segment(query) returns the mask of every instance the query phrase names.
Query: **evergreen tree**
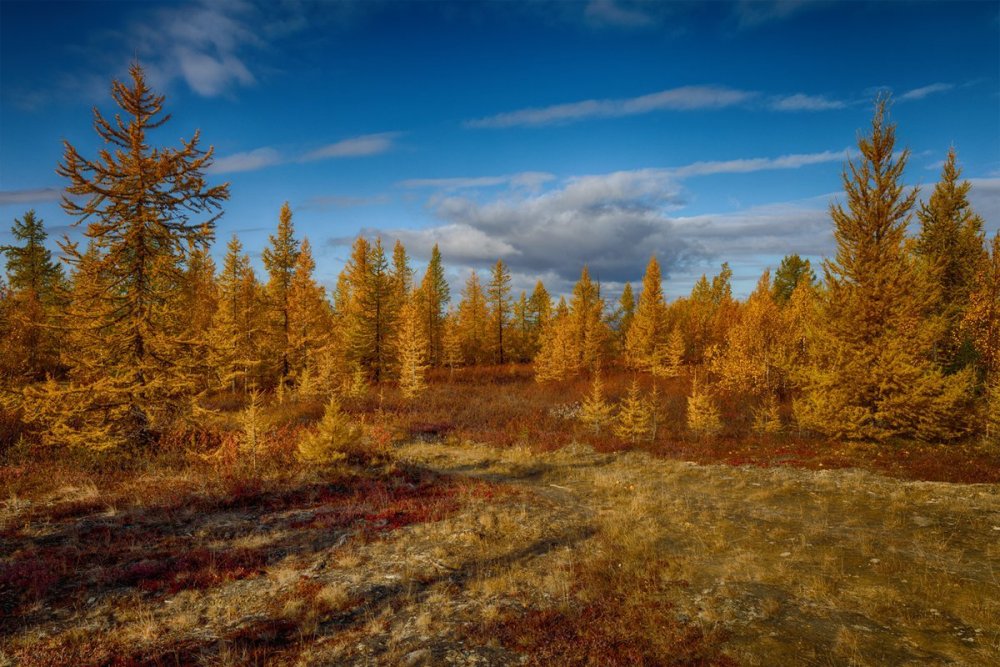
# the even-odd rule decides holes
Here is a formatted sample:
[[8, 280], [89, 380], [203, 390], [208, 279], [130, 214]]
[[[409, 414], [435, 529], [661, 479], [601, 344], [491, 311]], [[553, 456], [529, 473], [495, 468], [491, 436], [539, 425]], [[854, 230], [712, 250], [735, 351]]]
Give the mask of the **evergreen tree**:
[[[186, 316], [177, 308], [183, 284], [183, 271], [189, 248], [203, 248], [210, 243], [221, 202], [228, 198], [228, 185], [208, 187], [202, 174], [211, 163], [211, 153], [199, 150], [199, 133], [178, 148], [150, 148], [146, 132], [162, 126], [170, 117], [161, 115], [164, 97], [151, 93], [139, 64], [130, 66], [131, 84], [114, 81], [111, 94], [123, 113], [110, 121], [95, 109], [95, 129], [102, 140], [115, 148], [102, 151], [96, 160], [85, 159], [67, 140], [58, 173], [69, 180], [62, 206], [68, 214], [87, 224], [85, 234], [94, 253], [88, 260], [102, 281], [103, 289], [82, 288], [91, 301], [84, 306], [77, 294], [77, 306], [67, 320], [80, 336], [92, 340], [85, 348], [98, 356], [83, 361], [74, 349], [77, 379], [91, 389], [89, 418], [77, 420], [81, 432], [90, 428], [96, 437], [140, 444], [152, 443], [157, 427], [186, 407], [190, 386], [185, 377], [184, 356], [190, 351], [181, 342]], [[79, 266], [85, 257], [69, 239], [61, 245], [70, 263]], [[97, 376], [83, 371], [99, 368]], [[196, 223], [191, 216], [208, 216]]]
[[637, 379], [634, 377], [627, 394], [620, 404], [614, 427], [614, 431], [617, 436], [630, 442], [635, 443], [650, 436], [653, 425], [653, 417], [650, 405], [641, 395]]
[[687, 401], [687, 426], [692, 433], [709, 436], [718, 434], [722, 429], [722, 424], [718, 408], [709, 393], [703, 390], [696, 380]]
[[783, 258], [775, 274], [772, 289], [773, 299], [779, 304], [783, 305], [788, 302], [797, 286], [803, 282], [807, 282], [811, 285], [815, 283], [816, 278], [808, 259], [803, 260], [798, 254], [790, 254]]
[[582, 403], [580, 412], [579, 419], [595, 433], [599, 433], [604, 426], [611, 422], [613, 407], [605, 401], [601, 376], [599, 369], [595, 369], [592, 379], [590, 392]]
[[344, 460], [357, 446], [362, 436], [360, 429], [352, 423], [350, 419], [342, 410], [338, 400], [335, 396], [330, 398], [322, 418], [314, 430], [305, 433], [298, 444], [298, 456], [303, 462], [322, 465], [334, 463]]
[[66, 285], [62, 266], [53, 260], [51, 252], [44, 245], [47, 237], [42, 220], [30, 209], [21, 220], [15, 219], [11, 229], [12, 236], [21, 243], [0, 247], [0, 253], [6, 254], [6, 266], [9, 288], [5, 290], [5, 320], [1, 328], [6, 352], [0, 359], [1, 372], [6, 378], [22, 381], [41, 380], [48, 374], [62, 374], [58, 351], [62, 343], [58, 319], [64, 299]]
[[647, 265], [636, 311], [626, 339], [626, 355], [630, 366], [637, 369], [650, 370], [655, 362], [657, 347], [666, 339], [666, 309], [662, 289], [662, 280], [659, 263], [653, 255]]
[[397, 360], [395, 347], [398, 312], [398, 304], [394, 295], [394, 282], [380, 237], [372, 245], [360, 236], [355, 242], [350, 260], [344, 270], [347, 305], [345, 333], [352, 361], [360, 366], [377, 383], [388, 376]]
[[935, 359], [949, 370], [954, 371], [972, 362], [972, 343], [961, 336], [959, 328], [970, 298], [977, 270], [985, 258], [983, 220], [972, 210], [967, 197], [972, 184], [967, 181], [959, 182], [961, 171], [957, 166], [955, 149], [951, 149], [943, 167], [941, 177], [928, 201], [922, 204], [916, 215], [921, 225], [915, 248], [921, 269], [929, 282], [932, 293], [929, 308], [931, 315], [940, 319], [940, 335], [935, 344]]
[[415, 300], [411, 299], [405, 304], [401, 316], [399, 343], [400, 353], [400, 376], [399, 385], [404, 398], [411, 399], [424, 390], [426, 386], [425, 382], [427, 343], [421, 323], [423, 313]]
[[625, 350], [628, 334], [635, 316], [636, 305], [632, 287], [630, 282], [626, 282], [619, 300], [619, 304], [616, 321], [618, 345], [620, 350]]
[[288, 344], [289, 370], [300, 383], [302, 374], [317, 367], [320, 358], [330, 341], [332, 313], [323, 287], [317, 284], [313, 276], [315, 264], [308, 239], [302, 239], [288, 292], [288, 319], [289, 323]]
[[508, 360], [505, 347], [509, 348], [510, 340], [505, 341], [505, 334], [509, 336], [509, 326], [511, 314], [510, 285], [510, 272], [499, 258], [493, 269], [491, 279], [487, 289], [487, 306], [490, 312], [490, 345], [495, 362], [502, 365]]
[[477, 273], [472, 271], [463, 291], [462, 298], [458, 308], [458, 327], [462, 341], [463, 355], [466, 363], [471, 364], [484, 363], [488, 359], [489, 313], [486, 304], [486, 299]]
[[59, 291], [64, 287], [65, 278], [61, 265], [53, 260], [51, 251], [44, 245], [47, 237], [42, 219], [36, 217], [35, 210], [28, 210], [21, 219], [15, 219], [11, 229], [11, 234], [20, 244], [9, 245], [0, 247], [0, 251], [6, 256], [6, 272], [10, 289], [14, 291], [31, 291], [46, 305], [52, 305], [57, 299]]
[[571, 342], [575, 359], [574, 366], [579, 369], [594, 369], [600, 362], [609, 336], [603, 318], [604, 302], [600, 295], [599, 286], [591, 280], [588, 269], [585, 265], [581, 272], [581, 276], [575, 286], [569, 306], [570, 312]]
[[436, 243], [432, 249], [431, 257], [422, 281], [419, 294], [421, 307], [424, 315], [425, 336], [428, 342], [428, 353], [429, 363], [436, 365], [441, 363], [443, 358], [443, 346], [444, 326], [447, 306], [450, 300], [450, 292], [448, 284], [445, 278], [441, 255]]
[[284, 383], [291, 373], [289, 335], [290, 328], [289, 307], [289, 295], [299, 253], [299, 242], [295, 239], [290, 206], [286, 201], [280, 211], [277, 233], [269, 236], [270, 245], [262, 252], [262, 258], [269, 277], [267, 288], [269, 308], [268, 329], [271, 351], [275, 356], [278, 365], [276, 371], [279, 382]]
[[965, 404], [971, 377], [967, 372], [945, 377], [931, 359], [937, 329], [926, 322], [927, 298], [914, 263], [907, 252], [906, 231], [917, 192], [905, 192], [901, 180], [909, 152], [904, 150], [898, 159], [894, 158], [895, 127], [886, 120], [887, 100], [877, 101], [871, 133], [859, 139], [860, 159], [849, 162], [843, 177], [848, 206], [831, 205], [837, 249], [836, 257], [823, 263], [826, 287], [818, 339], [814, 346], [813, 365], [805, 375], [805, 394], [796, 411], [802, 425], [834, 435], [880, 440], [896, 436], [915, 437], [926, 440], [953, 438], [967, 430]]
[[975, 278], [969, 300], [969, 305], [964, 314], [960, 327], [961, 334], [971, 340], [978, 358], [977, 364], [981, 374], [994, 381], [1000, 374], [1000, 231], [992, 239], [991, 251], [987, 260], [982, 262]]
[[560, 298], [554, 313], [546, 325], [540, 338], [540, 349], [534, 360], [535, 377], [537, 382], [560, 381], [577, 372], [578, 364], [569, 309], [564, 298]]

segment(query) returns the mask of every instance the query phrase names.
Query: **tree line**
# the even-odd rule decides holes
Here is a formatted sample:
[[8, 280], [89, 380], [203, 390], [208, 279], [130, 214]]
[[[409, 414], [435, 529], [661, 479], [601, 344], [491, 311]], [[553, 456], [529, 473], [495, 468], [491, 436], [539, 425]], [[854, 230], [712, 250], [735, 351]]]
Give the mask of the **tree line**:
[[[996, 439], [1000, 427], [1000, 234], [987, 244], [981, 218], [971, 209], [954, 150], [949, 152], [939, 182], [925, 202], [901, 183], [909, 152], [895, 153], [895, 126], [888, 121], [888, 100], [878, 99], [870, 131], [859, 140], [860, 155], [847, 164], [842, 178], [846, 201], [830, 208], [838, 252], [822, 264], [819, 278], [808, 260], [789, 254], [772, 275], [766, 270], [748, 300], [734, 300], [728, 264], [715, 277], [701, 276], [688, 297], [666, 302], [658, 259], [650, 258], [638, 295], [628, 283], [616, 303], [607, 301], [585, 266], [570, 296], [554, 303], [542, 282], [514, 298], [509, 269], [498, 259], [484, 284], [473, 270], [457, 300], [453, 300], [437, 245], [419, 281], [402, 243], [358, 237], [330, 295], [314, 278], [315, 262], [309, 241], [296, 235], [291, 207], [285, 203], [262, 257], [266, 275], [258, 277], [236, 234], [230, 240], [220, 269], [209, 252], [229, 186], [206, 183], [213, 152], [201, 150], [199, 134], [175, 148], [152, 148], [146, 133], [170, 120], [136, 64], [127, 83], [115, 81], [111, 92], [121, 112], [110, 120], [95, 109], [95, 129], [108, 147], [86, 159], [67, 141], [58, 171], [68, 182], [62, 208], [83, 228], [84, 243], [61, 239], [61, 263], [47, 250], [45, 226], [32, 210], [13, 222], [14, 243], [5, 247], [8, 283], [0, 288], [0, 368], [4, 410], [22, 421], [27, 436], [50, 446], [96, 449], [151, 446], [165, 429], [184, 420], [196, 422], [201, 398], [217, 392], [358, 395], [371, 383], [396, 383], [406, 398], [424, 390], [427, 368], [532, 362], [538, 382], [557, 382], [585, 373], [595, 378], [588, 406], [598, 427], [603, 417], [599, 369], [617, 365], [659, 377], [693, 376], [689, 410], [714, 424], [713, 400], [736, 395], [764, 426], [791, 419], [801, 428], [833, 436], [881, 441], [898, 437], [944, 442], [980, 433]], [[629, 394], [636, 422], [640, 400], [635, 386]], [[920, 227], [916, 237], [906, 234], [914, 216]], [[778, 405], [791, 405], [791, 415], [781, 415]]]

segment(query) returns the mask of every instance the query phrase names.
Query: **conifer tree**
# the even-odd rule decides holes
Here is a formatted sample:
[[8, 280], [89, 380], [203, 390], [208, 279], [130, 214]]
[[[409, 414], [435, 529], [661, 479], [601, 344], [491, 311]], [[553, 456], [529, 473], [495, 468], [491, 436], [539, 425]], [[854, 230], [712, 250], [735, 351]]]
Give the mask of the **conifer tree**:
[[666, 340], [666, 323], [665, 319], [666, 309], [662, 289], [662, 280], [659, 263], [654, 255], [648, 262], [643, 280], [643, 284], [635, 314], [626, 339], [626, 355], [629, 365], [635, 369], [650, 370], [655, 362], [657, 347]]
[[[91, 428], [96, 436], [142, 445], [153, 441], [157, 427], [186, 408], [190, 387], [185, 377], [183, 362], [188, 349], [179, 341], [184, 329], [184, 315], [177, 308], [188, 250], [209, 245], [222, 201], [228, 198], [228, 185], [208, 186], [202, 174], [211, 164], [211, 151], [199, 150], [199, 133], [178, 148], [150, 148], [146, 132], [162, 126], [170, 117], [161, 115], [164, 98], [149, 91], [142, 68], [134, 63], [130, 68], [130, 84], [114, 81], [111, 94], [123, 113], [110, 120], [94, 109], [95, 131], [114, 150], [103, 150], [95, 160], [84, 158], [68, 140], [57, 173], [70, 180], [62, 204], [66, 213], [87, 225], [84, 234], [94, 252], [90, 260], [107, 289], [86, 290], [91, 302], [72, 311], [68, 320], [79, 336], [89, 338], [93, 344], [86, 347], [98, 357], [82, 361], [73, 349], [77, 380], [92, 389], [89, 417], [79, 422], [81, 431]], [[60, 244], [70, 263], [78, 266], [84, 259], [76, 244], [67, 240]], [[97, 375], [85, 371], [99, 368]]]
[[429, 363], [436, 365], [442, 362], [443, 354], [444, 323], [450, 296], [449, 286], [445, 278], [441, 255], [436, 243], [432, 249], [431, 257], [422, 281], [419, 294], [421, 307], [424, 314], [425, 335], [428, 342], [428, 353]]
[[541, 335], [548, 323], [552, 313], [552, 306], [551, 297], [540, 279], [536, 284], [528, 301], [529, 332], [526, 346], [528, 358], [533, 359], [539, 353]]
[[185, 270], [178, 308], [185, 314], [182, 338], [190, 350], [187, 360], [188, 371], [194, 380], [197, 391], [204, 391], [212, 384], [211, 359], [211, 328], [218, 306], [218, 293], [215, 275], [215, 264], [206, 248], [192, 248], [189, 252], [189, 258]]
[[798, 254], [790, 254], [783, 258], [775, 274], [772, 289], [772, 295], [777, 304], [784, 305], [789, 301], [794, 291], [800, 283], [806, 282], [811, 285], [815, 283], [815, 274], [808, 259], [803, 260]]
[[[512, 307], [510, 297], [510, 272], [499, 258], [493, 269], [490, 282], [487, 288], [487, 306], [490, 312], [490, 346], [492, 350], [492, 357], [495, 362], [502, 365], [508, 360], [507, 349], [510, 345], [509, 336], [509, 327]], [[505, 334], [508, 340], [505, 341]]]
[[604, 426], [611, 422], [612, 418], [613, 407], [604, 399], [603, 385], [599, 368], [593, 374], [590, 391], [581, 406], [579, 419], [595, 433], [599, 433]]
[[634, 377], [627, 394], [620, 404], [614, 427], [615, 435], [636, 444], [640, 440], [649, 437], [652, 427], [652, 417], [650, 405], [641, 395], [637, 379]]
[[449, 312], [445, 319], [444, 326], [444, 333], [442, 341], [442, 362], [449, 368], [450, 374], [453, 374], [455, 368], [462, 365], [464, 359], [461, 332], [457, 314]]
[[403, 398], [412, 399], [426, 388], [425, 380], [427, 348], [427, 342], [424, 336], [424, 331], [421, 325], [423, 313], [414, 298], [404, 305], [401, 318], [399, 342], [400, 358], [400, 374], [399, 384]]
[[652, 370], [653, 374], [659, 377], [669, 378], [679, 376], [683, 369], [685, 346], [683, 335], [680, 326], [674, 326], [671, 330], [666, 343], [662, 345], [658, 349]]
[[260, 384], [264, 352], [262, 322], [266, 314], [265, 297], [238, 237], [234, 234], [227, 246], [227, 251], [218, 280], [218, 305], [209, 335], [211, 351], [211, 366], [217, 377], [217, 385], [233, 391], [246, 391]]
[[773, 299], [769, 271], [764, 271], [755, 289], [740, 310], [736, 323], [729, 329], [719, 355], [712, 359], [711, 368], [719, 378], [720, 387], [729, 391], [756, 396], [772, 395], [784, 385], [781, 361], [787, 357], [783, 346], [787, 339], [784, 335], [782, 313]]
[[570, 318], [570, 312], [564, 298], [561, 297], [553, 315], [542, 332], [539, 351], [534, 360], [535, 377], [537, 382], [558, 381], [563, 380], [576, 372], [578, 368], [577, 358]]
[[357, 445], [362, 435], [360, 429], [356, 427], [342, 410], [337, 398], [332, 396], [327, 405], [322, 418], [314, 430], [304, 434], [298, 445], [298, 457], [304, 462], [318, 465], [335, 463], [345, 459]]
[[488, 357], [489, 313], [486, 304], [486, 299], [477, 273], [472, 271], [464, 289], [458, 311], [458, 326], [462, 341], [463, 355], [466, 363], [473, 364], [483, 363]]
[[635, 316], [636, 305], [632, 287], [630, 282], [626, 282], [619, 300], [619, 304], [617, 316], [617, 334], [618, 346], [620, 350], [625, 350], [628, 334]]
[[848, 162], [843, 178], [848, 206], [831, 205], [837, 249], [835, 258], [824, 263], [826, 290], [812, 365], [804, 377], [804, 398], [796, 407], [801, 425], [837, 436], [881, 440], [899, 436], [933, 440], [954, 438], [967, 430], [966, 405], [971, 377], [965, 372], [945, 377], [932, 358], [936, 327], [928, 325], [925, 315], [927, 298], [914, 263], [907, 251], [906, 231], [917, 192], [906, 192], [901, 181], [909, 151], [903, 150], [898, 159], [894, 156], [895, 127], [886, 120], [887, 99], [877, 101], [870, 134], [859, 139], [860, 158]]
[[295, 239], [290, 205], [285, 201], [280, 211], [277, 233], [269, 236], [270, 245], [262, 252], [262, 258], [269, 277], [267, 288], [269, 309], [268, 330], [271, 353], [275, 355], [277, 364], [276, 372], [279, 382], [284, 383], [291, 373], [289, 335], [290, 328], [289, 307], [289, 295], [299, 253], [299, 242]]
[[978, 358], [977, 364], [981, 374], [989, 380], [995, 380], [1000, 374], [1000, 231], [992, 239], [991, 251], [987, 260], [982, 262], [975, 277], [967, 308], [960, 326], [960, 332], [972, 342]]
[[593, 369], [600, 363], [606, 343], [609, 337], [606, 325], [603, 319], [604, 302], [600, 295], [599, 287], [591, 280], [588, 269], [585, 265], [581, 272], [581, 276], [574, 288], [569, 307], [570, 312], [571, 342], [575, 356], [574, 367], [581, 369]]
[[398, 322], [398, 304], [394, 296], [394, 282], [380, 237], [372, 245], [360, 236], [355, 242], [350, 260], [344, 270], [346, 295], [347, 303], [345, 318], [345, 334], [352, 361], [360, 365], [377, 384], [389, 375], [396, 361], [395, 345]]
[[931, 295], [930, 314], [940, 319], [940, 333], [935, 345], [935, 359], [947, 369], [953, 371], [972, 362], [972, 344], [962, 338], [959, 328], [970, 298], [978, 268], [985, 259], [983, 221], [972, 209], [967, 198], [972, 183], [960, 181], [961, 171], [956, 164], [956, 150], [950, 149], [939, 180], [928, 201], [922, 204], [917, 213], [921, 229], [915, 247], [925, 279], [930, 283]]
[[0, 253], [6, 255], [6, 270], [9, 288], [5, 290], [6, 312], [2, 334], [7, 352], [0, 360], [3, 374], [9, 378], [17, 377], [21, 381], [39, 380], [50, 374], [60, 374], [59, 349], [62, 343], [58, 321], [59, 312], [64, 300], [66, 284], [62, 266], [53, 260], [51, 252], [45, 247], [46, 234], [42, 220], [36, 217], [34, 210], [28, 210], [20, 220], [15, 219], [10, 232], [18, 243], [0, 247]]
[[288, 313], [289, 327], [288, 344], [290, 372], [300, 381], [303, 373], [316, 367], [319, 362], [319, 358], [329, 343], [332, 323], [332, 315], [323, 287], [317, 284], [313, 276], [315, 264], [308, 239], [303, 239], [298, 254], [288, 292]]
[[696, 379], [693, 385], [687, 403], [687, 426], [691, 432], [700, 435], [715, 435], [721, 431], [722, 425], [718, 408], [710, 394], [704, 391]]
[[509, 350], [510, 359], [519, 362], [530, 361], [533, 355], [531, 349], [533, 325], [531, 319], [530, 308], [526, 292], [522, 290], [518, 299], [513, 305], [512, 310], [511, 330]]

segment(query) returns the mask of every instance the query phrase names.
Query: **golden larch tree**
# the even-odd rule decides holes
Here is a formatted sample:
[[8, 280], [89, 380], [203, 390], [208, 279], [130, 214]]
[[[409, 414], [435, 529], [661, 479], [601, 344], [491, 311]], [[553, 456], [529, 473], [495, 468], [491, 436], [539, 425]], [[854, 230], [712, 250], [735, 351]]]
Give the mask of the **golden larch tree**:
[[660, 266], [655, 256], [652, 256], [647, 265], [635, 313], [626, 336], [626, 359], [631, 367], [640, 370], [650, 370], [655, 363], [657, 347], [666, 339], [666, 310], [662, 288], [662, 279]]

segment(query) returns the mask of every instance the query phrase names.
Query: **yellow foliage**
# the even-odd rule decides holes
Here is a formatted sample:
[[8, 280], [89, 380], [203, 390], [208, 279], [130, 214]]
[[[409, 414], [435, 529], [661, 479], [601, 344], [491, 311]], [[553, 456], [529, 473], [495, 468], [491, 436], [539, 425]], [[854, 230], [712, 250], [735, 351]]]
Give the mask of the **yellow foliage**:
[[590, 392], [582, 404], [579, 416], [580, 421], [591, 428], [595, 433], [599, 433], [604, 426], [611, 421], [613, 407], [604, 400], [603, 387], [599, 370], [596, 370], [593, 376]]
[[641, 396], [637, 379], [633, 379], [626, 397], [620, 404], [615, 424], [614, 431], [617, 436], [635, 443], [642, 439], [646, 439], [652, 434], [653, 422], [652, 410], [648, 401]]
[[400, 372], [399, 385], [404, 398], [411, 399], [423, 391], [426, 387], [424, 376], [427, 367], [426, 360], [428, 347], [421, 324], [420, 318], [421, 314], [413, 298], [403, 308], [399, 342], [400, 358]]
[[702, 390], [699, 384], [695, 382], [687, 402], [687, 426], [691, 432], [701, 435], [713, 435], [721, 432], [722, 426], [719, 410], [710, 394]]
[[361, 432], [342, 411], [337, 399], [333, 396], [327, 405], [322, 419], [314, 430], [304, 435], [298, 444], [298, 457], [304, 462], [316, 464], [328, 464], [343, 460], [361, 438]]

